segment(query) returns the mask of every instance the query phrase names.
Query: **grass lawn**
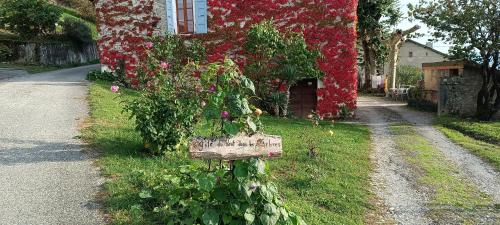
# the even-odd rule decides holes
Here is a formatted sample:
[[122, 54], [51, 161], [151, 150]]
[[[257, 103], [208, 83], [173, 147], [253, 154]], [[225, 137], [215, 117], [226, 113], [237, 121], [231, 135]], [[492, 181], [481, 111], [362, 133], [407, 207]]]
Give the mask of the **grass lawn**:
[[492, 122], [482, 122], [473, 120], [456, 118], [456, 117], [443, 116], [438, 118], [436, 122], [440, 125], [450, 129], [456, 130], [468, 136], [487, 142], [498, 145], [500, 145], [500, 121]]
[[[368, 127], [351, 124], [336, 124], [324, 123], [318, 128], [311, 127], [307, 121], [264, 117], [263, 122], [266, 126], [266, 133], [281, 135], [284, 141], [284, 157], [269, 161], [272, 178], [279, 188], [289, 209], [300, 215], [309, 225], [336, 224], [362, 224], [365, 212], [368, 207], [370, 165], [369, 160], [370, 144]], [[122, 100], [133, 98], [138, 93], [123, 89], [119, 95], [111, 93], [109, 83], [94, 83], [90, 89], [91, 120], [90, 125], [83, 133], [84, 138], [94, 147], [103, 152], [97, 164], [102, 168], [103, 174], [109, 178], [105, 186], [106, 192], [104, 202], [113, 224], [151, 224], [156, 222], [148, 220], [148, 216], [137, 212], [133, 206], [140, 195], [127, 178], [133, 171], [142, 170], [147, 172], [168, 171], [180, 165], [194, 163], [198, 164], [202, 162], [190, 160], [185, 153], [172, 153], [165, 157], [151, 157], [140, 153], [142, 142], [137, 132], [134, 131], [134, 123], [127, 114], [122, 114]], [[316, 158], [310, 158], [303, 143], [309, 140], [317, 140], [317, 146], [320, 147], [319, 154]]]

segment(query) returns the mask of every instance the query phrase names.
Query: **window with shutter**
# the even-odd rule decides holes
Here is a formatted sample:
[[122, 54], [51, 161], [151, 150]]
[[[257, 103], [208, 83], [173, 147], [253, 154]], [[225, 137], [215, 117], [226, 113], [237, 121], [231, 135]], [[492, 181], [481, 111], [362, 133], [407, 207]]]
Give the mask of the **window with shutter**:
[[199, 34], [208, 33], [207, 20], [208, 16], [207, 9], [207, 0], [166, 0], [167, 22], [167, 28], [170, 33], [177, 34], [191, 34], [195, 33]]
[[177, 19], [178, 33], [181, 34], [185, 34], [194, 33], [194, 21], [193, 4], [193, 0], [177, 0]]

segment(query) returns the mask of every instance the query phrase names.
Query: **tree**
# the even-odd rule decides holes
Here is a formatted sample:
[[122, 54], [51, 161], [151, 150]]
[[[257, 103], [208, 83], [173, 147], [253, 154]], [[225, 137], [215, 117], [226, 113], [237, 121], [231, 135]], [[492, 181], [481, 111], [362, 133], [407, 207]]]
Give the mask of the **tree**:
[[435, 38], [454, 43], [454, 46], [451, 52], [470, 60], [477, 54], [482, 68], [482, 87], [478, 90], [477, 103], [477, 118], [483, 120], [490, 120], [494, 114], [498, 112], [500, 105], [500, 76], [497, 70], [499, 69], [500, 41], [500, 0], [437, 0], [431, 1], [425, 0], [421, 0], [417, 6], [409, 5], [410, 11], [413, 17], [422, 21], [435, 30], [432, 34]]
[[50, 34], [54, 32], [56, 27], [56, 23], [59, 19], [61, 15], [61, 11], [56, 7], [50, 4], [45, 0], [4, 0], [0, 9], [0, 27], [3, 27], [23, 37], [30, 38], [40, 35]]
[[411, 28], [403, 31], [404, 30], [396, 30], [387, 41], [387, 45], [389, 50], [389, 75], [392, 81], [392, 87], [393, 89], [397, 86], [396, 85], [397, 65], [399, 53], [400, 48], [406, 37], [407, 36], [412, 33], [420, 29], [420, 26], [416, 25]]
[[358, 13], [358, 31], [359, 41], [363, 50], [363, 62], [365, 81], [365, 88], [369, 88], [371, 85], [371, 77], [377, 74], [377, 68], [384, 63], [388, 52], [387, 46], [384, 43], [384, 37], [388, 28], [396, 24], [401, 16], [396, 4], [398, 0], [360, 0], [358, 3], [357, 15]]

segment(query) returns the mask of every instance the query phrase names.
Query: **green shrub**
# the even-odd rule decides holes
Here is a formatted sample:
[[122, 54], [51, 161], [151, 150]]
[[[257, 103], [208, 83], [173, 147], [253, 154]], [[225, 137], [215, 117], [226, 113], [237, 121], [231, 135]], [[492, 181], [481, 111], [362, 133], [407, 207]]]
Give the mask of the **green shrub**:
[[91, 70], [87, 75], [87, 80], [92, 81], [115, 81], [117, 80], [117, 76], [114, 73], [105, 71], [95, 70]]
[[212, 225], [216, 224], [239, 225], [251, 224], [262, 225], [280, 225], [305, 224], [300, 217], [286, 209], [275, 185], [267, 181], [265, 161], [257, 159], [236, 161], [232, 171], [225, 167], [211, 171], [191, 166], [183, 166], [174, 173], [170, 172], [147, 173], [142, 171], [135, 172], [129, 179], [141, 191], [139, 195], [139, 204], [135, 207], [140, 211], [153, 212], [154, 221], [160, 221], [164, 224], [199, 224]]
[[2, 7], [0, 7], [0, 26], [21, 36], [27, 38], [32, 38], [40, 35], [53, 34], [56, 28], [56, 23], [59, 19], [61, 15], [61, 11], [57, 7], [50, 4], [45, 0], [4, 0]]
[[82, 47], [92, 42], [93, 38], [92, 37], [92, 31], [83, 20], [77, 18], [71, 17], [67, 16], [69, 17], [65, 17], [63, 21], [61, 21], [61, 25], [63, 30], [64, 35], [69, 39], [78, 47]]
[[6, 61], [11, 57], [13, 52], [12, 51], [9, 47], [1, 43], [0, 44], [0, 62], [2, 62]]
[[[277, 116], [288, 116], [288, 107], [290, 100], [290, 88], [301, 80], [312, 78], [319, 79], [324, 76], [323, 72], [319, 69], [318, 60], [321, 56], [321, 52], [316, 49], [308, 46], [302, 33], [289, 31], [285, 32], [281, 32], [274, 26], [273, 21], [265, 21], [261, 23], [253, 25], [248, 32], [246, 42], [244, 46], [247, 53], [249, 53], [248, 62], [244, 72], [256, 83], [257, 89], [257, 96], [262, 100], [259, 105], [273, 114]], [[265, 101], [275, 99], [274, 94], [281, 88], [285, 94], [284, 98], [283, 105], [279, 107], [282, 110], [276, 115], [277, 111], [276, 103]]]
[[179, 149], [181, 143], [187, 140], [193, 134], [193, 130], [199, 118], [200, 112], [200, 102], [196, 95], [198, 89], [199, 91], [199, 81], [192, 76], [193, 65], [190, 64], [185, 67], [184, 71], [177, 74], [171, 73], [165, 70], [160, 72], [158, 81], [146, 88], [140, 97], [128, 103], [126, 110], [130, 112], [135, 119], [136, 123], [136, 129], [141, 135], [147, 147], [155, 154], [160, 154], [164, 152]]
[[424, 76], [423, 70], [417, 67], [404, 65], [399, 65], [397, 68], [397, 84], [404, 85], [409, 85], [416, 86], [418, 82], [418, 81], [423, 80]]

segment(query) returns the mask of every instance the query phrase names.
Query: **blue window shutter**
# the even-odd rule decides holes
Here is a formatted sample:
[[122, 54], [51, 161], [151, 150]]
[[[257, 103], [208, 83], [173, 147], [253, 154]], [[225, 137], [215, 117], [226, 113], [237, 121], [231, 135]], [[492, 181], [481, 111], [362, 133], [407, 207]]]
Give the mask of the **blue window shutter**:
[[195, 33], [202, 34], [208, 33], [208, 15], [207, 4], [207, 0], [194, 0], [194, 9], [195, 22], [194, 20], [195, 26]]
[[166, 11], [167, 27], [167, 31], [171, 34], [175, 34], [177, 29], [176, 9], [175, 0], [166, 0]]

